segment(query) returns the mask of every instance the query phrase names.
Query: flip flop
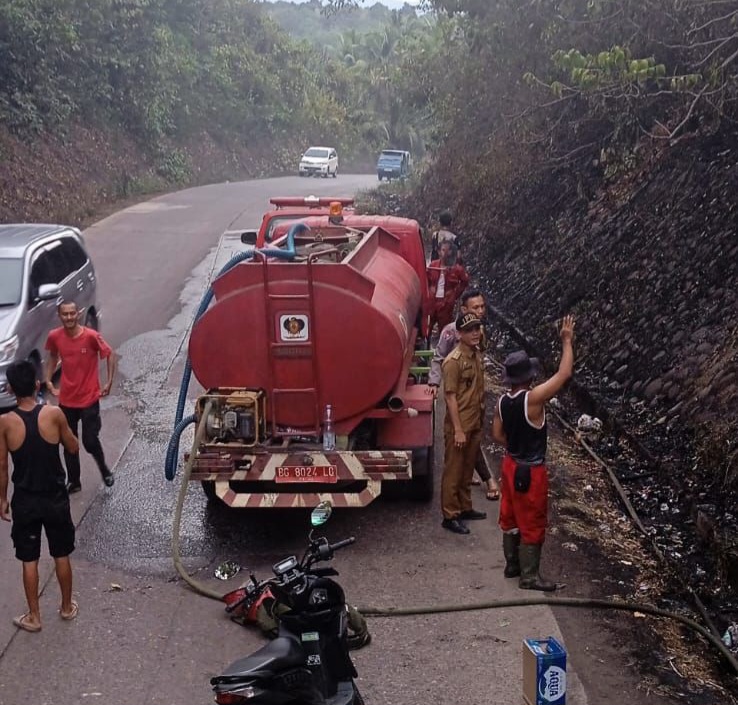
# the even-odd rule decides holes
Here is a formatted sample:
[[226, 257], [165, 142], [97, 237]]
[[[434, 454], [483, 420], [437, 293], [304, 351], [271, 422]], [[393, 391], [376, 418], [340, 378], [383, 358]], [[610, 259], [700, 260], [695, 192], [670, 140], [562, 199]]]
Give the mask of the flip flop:
[[72, 608], [70, 613], [64, 614], [60, 608], [59, 614], [62, 619], [66, 621], [70, 621], [74, 619], [78, 616], [79, 607], [77, 601], [72, 601]]
[[12, 620], [14, 625], [20, 629], [29, 632], [33, 633], [40, 632], [42, 628], [41, 625], [37, 625], [31, 624], [27, 621], [31, 614], [27, 613], [20, 616], [16, 617]]
[[486, 496], [487, 500], [492, 501], [498, 501], [500, 498], [500, 491], [498, 490], [491, 490], [487, 491]]

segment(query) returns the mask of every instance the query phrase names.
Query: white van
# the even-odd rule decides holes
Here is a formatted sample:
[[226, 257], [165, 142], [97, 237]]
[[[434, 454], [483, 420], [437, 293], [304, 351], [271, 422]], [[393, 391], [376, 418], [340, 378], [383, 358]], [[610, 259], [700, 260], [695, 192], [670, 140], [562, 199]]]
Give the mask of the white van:
[[310, 147], [303, 155], [300, 161], [298, 172], [300, 177], [305, 176], [316, 175], [325, 178], [329, 176], [336, 178], [338, 170], [338, 159], [336, 149], [329, 147]]

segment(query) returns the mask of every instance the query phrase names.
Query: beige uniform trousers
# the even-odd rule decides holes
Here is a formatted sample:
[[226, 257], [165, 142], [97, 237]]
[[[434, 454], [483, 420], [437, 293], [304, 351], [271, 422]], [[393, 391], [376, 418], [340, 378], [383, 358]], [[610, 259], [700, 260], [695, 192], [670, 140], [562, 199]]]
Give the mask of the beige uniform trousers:
[[441, 491], [441, 501], [443, 517], [449, 519], [457, 518], [460, 513], [472, 509], [471, 491], [470, 486], [481, 443], [482, 433], [481, 429], [465, 433], [467, 440], [463, 447], [457, 448], [454, 443], [454, 435], [453, 430], [446, 427], [444, 431], [445, 451]]

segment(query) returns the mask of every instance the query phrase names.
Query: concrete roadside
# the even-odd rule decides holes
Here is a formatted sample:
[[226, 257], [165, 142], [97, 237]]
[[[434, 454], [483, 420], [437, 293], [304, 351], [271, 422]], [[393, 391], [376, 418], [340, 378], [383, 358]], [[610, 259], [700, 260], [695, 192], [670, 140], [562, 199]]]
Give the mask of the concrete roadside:
[[[41, 597], [45, 628], [39, 634], [12, 633], [0, 661], [0, 704], [25, 705], [31, 695], [25, 669], [33, 663], [35, 678], [31, 697], [39, 705], [75, 705], [100, 701], [120, 705], [161, 705], [185, 702], [212, 702], [208, 680], [234, 659], [252, 652], [265, 641], [259, 633], [228, 621], [220, 604], [195, 594], [176, 577], [169, 551], [173, 502], [178, 483], [162, 488], [160, 440], [142, 432], [132, 437], [116, 467], [118, 478], [113, 492], [100, 491], [83, 517], [78, 532], [79, 550], [74, 557], [75, 597], [81, 606], [78, 619], [66, 623], [57, 617], [58, 593], [53, 579]], [[458, 536], [441, 529], [437, 501], [429, 505], [408, 501], [378, 501], [361, 510], [336, 511], [324, 529], [332, 541], [354, 534], [358, 542], [337, 557], [334, 563], [351, 602], [358, 605], [385, 606], [442, 605], [521, 597], [516, 580], [504, 580], [500, 532], [496, 524], [497, 503], [487, 502], [480, 487], [475, 490], [475, 504], [489, 512], [487, 520], [473, 522], [471, 536]], [[522, 639], [528, 637], [562, 636], [550, 608], [527, 607], [413, 617], [371, 618], [372, 645], [354, 654], [361, 691], [369, 703], [420, 705], [436, 702], [506, 705], [522, 702]], [[244, 572], [225, 583], [212, 579], [214, 564], [227, 557], [265, 577], [276, 560], [304, 548], [308, 529], [305, 513], [227, 512], [205, 505], [195, 486], [188, 493], [182, 552], [189, 569], [210, 586], [225, 592], [245, 580]], [[588, 702], [576, 674], [576, 659], [569, 659], [567, 703], [584, 705]], [[440, 480], [441, 462], [436, 463], [436, 479]]]
[[[53, 584], [43, 595], [44, 630], [38, 634], [16, 633], [11, 639], [0, 662], [0, 701], [5, 705], [24, 705], [31, 695], [37, 705], [71, 705], [100, 702], [122, 705], [162, 705], [183, 702], [211, 702], [208, 679], [236, 657], [248, 654], [264, 642], [259, 633], [228, 621], [219, 603], [197, 595], [169, 575], [138, 575], [82, 560], [75, 563], [75, 597], [80, 603], [80, 616], [71, 623], [57, 617], [57, 595]], [[409, 705], [437, 702], [507, 705], [521, 702], [521, 645], [523, 637], [561, 636], [550, 609], [542, 606], [416, 617], [371, 618], [372, 645], [354, 654], [361, 689], [368, 702]], [[332, 518], [331, 536], [340, 536], [350, 529], [360, 536], [361, 557], [336, 559], [342, 582], [352, 602], [377, 606], [456, 603], [519, 597], [516, 583], [502, 578], [502, 558], [496, 529], [491, 519], [476, 523], [473, 538], [452, 536], [439, 527], [426, 527], [426, 547], [420, 552], [407, 545], [397, 547], [391, 558], [360, 529], [349, 511]], [[189, 558], [189, 567], [198, 573], [211, 586], [225, 590], [241, 582], [243, 574], [225, 584], [212, 580], [212, 564]], [[576, 663], [569, 663], [567, 703], [581, 705], [588, 703], [575, 674]], [[240, 557], [263, 576], [269, 570], [260, 556]], [[25, 671], [33, 663], [35, 676], [31, 693]], [[81, 540], [94, 528], [82, 525]]]

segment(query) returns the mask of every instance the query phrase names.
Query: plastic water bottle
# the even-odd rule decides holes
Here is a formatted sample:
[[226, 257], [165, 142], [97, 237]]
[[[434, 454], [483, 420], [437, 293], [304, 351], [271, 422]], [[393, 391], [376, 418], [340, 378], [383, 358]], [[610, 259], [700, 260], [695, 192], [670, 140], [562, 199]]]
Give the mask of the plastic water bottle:
[[335, 450], [336, 444], [336, 440], [333, 422], [332, 406], [328, 403], [325, 407], [323, 421], [323, 450], [328, 451]]

